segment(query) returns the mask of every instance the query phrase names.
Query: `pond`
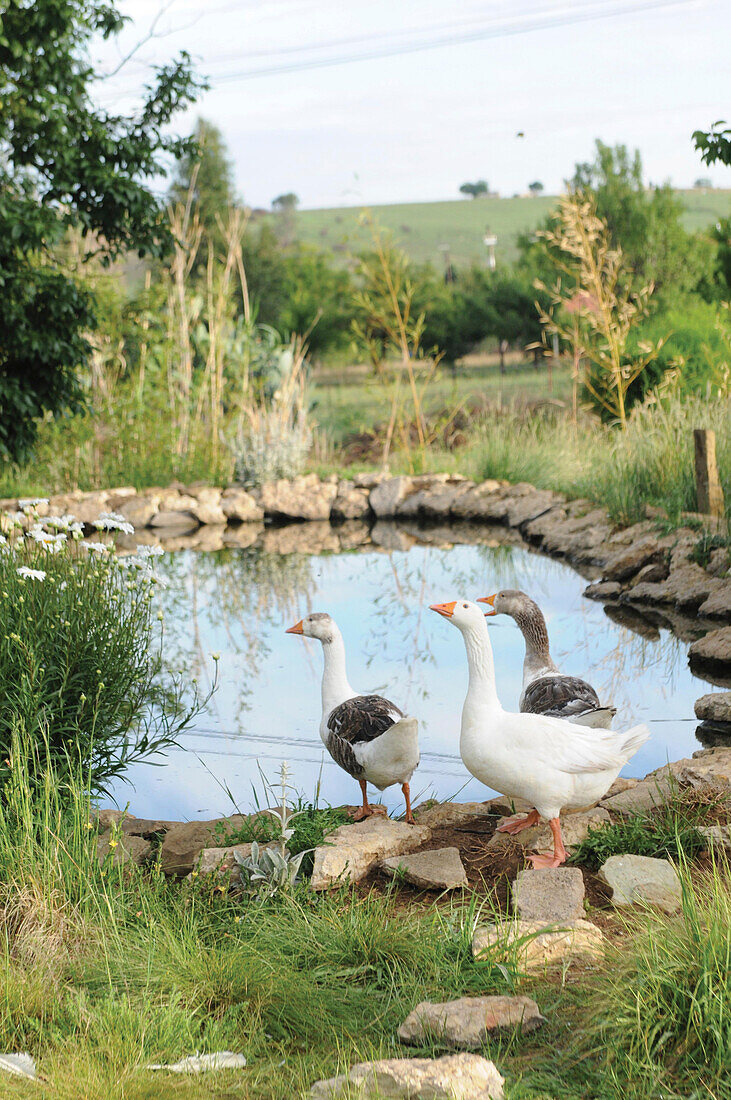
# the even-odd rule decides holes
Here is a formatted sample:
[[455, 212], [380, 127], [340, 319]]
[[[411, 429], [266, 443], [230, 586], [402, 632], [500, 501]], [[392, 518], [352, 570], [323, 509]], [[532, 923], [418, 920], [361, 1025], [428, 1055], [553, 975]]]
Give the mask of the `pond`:
[[[319, 641], [284, 634], [286, 628], [311, 611], [330, 611], [346, 637], [349, 679], [357, 691], [383, 693], [420, 721], [421, 764], [412, 781], [414, 804], [427, 797], [481, 800], [491, 793], [464, 770], [458, 751], [460, 714], [468, 680], [464, 648], [459, 632], [428, 610], [429, 604], [464, 596], [472, 598], [506, 587], [522, 589], [535, 598], [546, 615], [554, 658], [562, 669], [590, 679], [601, 697], [617, 706], [616, 729], [646, 722], [653, 736], [624, 770], [635, 776], [698, 749], [692, 703], [710, 687], [689, 672], [686, 645], [664, 630], [633, 631], [609, 618], [601, 604], [581, 597], [588, 581], [568, 565], [533, 552], [502, 529], [477, 545], [413, 545], [409, 550], [385, 550], [370, 543], [350, 552], [278, 553], [256, 546], [208, 553], [181, 549], [159, 558], [159, 572], [168, 584], [162, 595], [167, 657], [203, 687], [211, 680], [213, 652], [219, 654], [219, 689], [174, 750], [157, 765], [137, 764], [113, 790], [117, 802], [139, 816], [187, 820], [250, 811], [264, 797], [264, 778], [275, 782], [281, 761], [288, 761], [294, 785], [305, 799], [335, 804], [358, 802], [358, 785], [332, 762], [319, 740], [321, 653]], [[506, 709], [517, 709], [521, 683], [523, 639], [513, 621], [502, 615], [490, 621], [499, 694]], [[391, 811], [401, 806], [400, 789], [384, 791], [383, 800]]]

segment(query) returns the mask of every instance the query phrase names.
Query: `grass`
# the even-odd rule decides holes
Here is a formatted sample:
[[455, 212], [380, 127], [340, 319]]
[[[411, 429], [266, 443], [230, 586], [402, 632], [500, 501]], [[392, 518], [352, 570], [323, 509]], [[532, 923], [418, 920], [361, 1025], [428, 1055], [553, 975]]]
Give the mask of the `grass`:
[[[289, 1100], [306, 1097], [313, 1080], [334, 1075], [355, 1062], [381, 1057], [438, 1055], [445, 1052], [438, 1042], [402, 1051], [395, 1039], [396, 1028], [420, 1000], [516, 991], [534, 996], [549, 1021], [541, 1032], [492, 1039], [483, 1049], [507, 1078], [506, 1100], [612, 1100], [687, 1096], [700, 1080], [707, 1096], [727, 1100], [723, 1072], [729, 1058], [728, 975], [731, 962], [731, 886], [721, 870], [693, 888], [685, 874], [684, 908], [678, 918], [640, 912], [623, 934], [621, 952], [597, 972], [566, 983], [560, 975], [524, 978], [516, 964], [517, 948], [502, 942], [487, 961], [473, 960], [470, 944], [475, 925], [491, 916], [471, 897], [435, 904], [403, 904], [396, 886], [382, 893], [343, 888], [331, 895], [314, 895], [304, 888], [261, 902], [221, 890], [219, 881], [168, 882], [157, 870], [97, 864], [84, 789], [71, 780], [63, 788], [49, 769], [42, 783], [31, 782], [26, 759], [20, 755], [0, 811], [0, 1050], [29, 1050], [37, 1058], [43, 1085], [3, 1078], [3, 1097], [42, 1095], [49, 1100], [146, 1100], [159, 1097]], [[144, 1065], [224, 1048], [245, 1054], [247, 1070], [192, 1079], [153, 1075]]]
[[622, 821], [590, 830], [588, 836], [574, 850], [569, 862], [596, 870], [609, 858], [616, 855], [631, 854], [676, 860], [691, 859], [706, 846], [703, 836], [697, 826], [714, 823], [723, 809], [722, 795], [715, 796], [711, 791], [705, 794], [689, 789], [675, 789], [660, 805], [647, 812], [629, 815]]
[[[417, 262], [431, 261], [441, 268], [445, 262], [441, 245], [449, 245], [452, 263], [459, 266], [484, 261], [487, 253], [482, 240], [488, 227], [498, 238], [496, 253], [499, 264], [513, 263], [517, 257], [517, 239], [519, 235], [534, 230], [556, 204], [556, 196], [521, 197], [451, 201], [386, 205], [369, 208], [383, 229], [392, 230], [410, 257]], [[361, 210], [358, 206], [300, 211], [295, 214], [295, 230], [299, 239], [322, 250], [340, 252], [357, 250], [369, 244], [368, 230], [358, 224]], [[730, 212], [731, 198], [728, 190], [694, 191], [679, 191], [685, 210], [682, 224], [690, 231], [708, 227]]]
[[[323, 843], [326, 836], [340, 826], [348, 823], [351, 819], [346, 811], [339, 807], [322, 807], [305, 801], [299, 796], [293, 808], [296, 817], [292, 824], [292, 834], [286, 846], [293, 856], [301, 852], [307, 853], [300, 868], [303, 874], [311, 873], [313, 861], [312, 850]], [[279, 837], [280, 827], [278, 820], [264, 811], [251, 816], [236, 830], [230, 831], [220, 822], [214, 831], [221, 844], [226, 846], [255, 842], [265, 844]]]

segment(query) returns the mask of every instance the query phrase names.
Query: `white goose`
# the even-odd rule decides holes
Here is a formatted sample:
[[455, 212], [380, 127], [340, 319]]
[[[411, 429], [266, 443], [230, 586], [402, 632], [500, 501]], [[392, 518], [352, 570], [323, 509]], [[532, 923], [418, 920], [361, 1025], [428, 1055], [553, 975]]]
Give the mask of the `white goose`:
[[382, 790], [396, 783], [401, 784], [406, 806], [406, 822], [414, 824], [410, 798], [410, 779], [419, 762], [418, 723], [416, 718], [406, 716], [395, 704], [378, 695], [358, 695], [347, 680], [344, 642], [340, 631], [330, 614], [313, 612], [285, 632], [316, 638], [322, 643], [324, 662], [322, 685], [322, 716], [319, 729], [321, 738], [331, 756], [339, 766], [359, 782], [362, 794], [362, 806], [355, 815], [355, 820], [361, 820], [377, 812], [368, 802], [367, 782]]
[[490, 596], [481, 598], [476, 602], [490, 605], [493, 610], [486, 615], [506, 614], [513, 618], [524, 637], [525, 647], [522, 691], [519, 702], [519, 711], [547, 715], [564, 719], [583, 726], [610, 728], [617, 708], [602, 705], [593, 687], [585, 680], [561, 672], [550, 655], [547, 626], [541, 608], [528, 596], [520, 590], [503, 590]]
[[536, 808], [527, 817], [505, 823], [500, 830], [514, 834], [537, 823], [540, 817], [549, 821], [554, 841], [554, 855], [530, 855], [534, 867], [557, 867], [568, 858], [562, 838], [559, 816], [563, 809], [576, 809], [593, 804], [605, 794], [623, 766], [649, 737], [649, 730], [641, 725], [622, 733], [577, 726], [564, 720], [531, 713], [510, 713], [503, 710], [496, 692], [492, 650], [485, 617], [476, 603], [459, 600], [430, 607], [457, 626], [464, 638], [469, 668], [469, 686], [462, 713], [460, 751], [465, 767], [480, 781], [503, 794], [524, 799]]

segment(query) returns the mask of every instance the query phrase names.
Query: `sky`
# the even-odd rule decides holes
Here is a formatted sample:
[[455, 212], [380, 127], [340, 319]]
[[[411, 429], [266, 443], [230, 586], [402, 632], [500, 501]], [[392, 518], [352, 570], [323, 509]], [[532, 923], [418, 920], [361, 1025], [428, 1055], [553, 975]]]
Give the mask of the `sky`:
[[577, 162], [592, 159], [595, 138], [640, 149], [647, 181], [689, 188], [698, 177], [709, 177], [715, 186], [731, 187], [731, 168], [703, 166], [690, 140], [693, 130], [731, 116], [731, 1], [723, 0], [467, 0], [448, 6], [441, 0], [164, 0], [119, 0], [119, 9], [131, 22], [113, 43], [95, 43], [93, 53], [106, 75], [141, 41], [122, 69], [98, 84], [99, 103], [117, 111], [132, 110], [154, 66], [187, 49], [211, 87], [174, 128], [188, 133], [200, 114], [220, 127], [233, 159], [238, 195], [250, 206], [268, 207], [275, 195], [294, 190], [303, 208], [457, 199], [461, 182], [483, 178], [504, 196], [525, 192], [529, 182], [540, 179], [549, 193], [557, 193]]

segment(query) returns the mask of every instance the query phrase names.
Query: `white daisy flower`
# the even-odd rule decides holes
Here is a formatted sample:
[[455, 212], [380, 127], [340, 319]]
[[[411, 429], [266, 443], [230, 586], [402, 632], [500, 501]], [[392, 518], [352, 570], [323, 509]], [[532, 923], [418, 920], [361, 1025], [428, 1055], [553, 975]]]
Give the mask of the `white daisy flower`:
[[105, 554], [109, 552], [109, 547], [103, 543], [92, 541], [84, 541], [79, 545], [88, 551]]
[[22, 567], [18, 567], [16, 571], [21, 578], [26, 579], [33, 579], [43, 581], [47, 575], [45, 571], [32, 569], [23, 565]]
[[42, 504], [49, 504], [48, 498], [27, 498], [18, 500], [18, 506], [20, 510], [30, 509]]
[[50, 552], [56, 554], [62, 550], [67, 538], [65, 533], [54, 534], [47, 532], [40, 526], [34, 526], [28, 533], [29, 537], [41, 545]]
[[134, 534], [134, 526], [125, 520], [123, 516], [117, 513], [111, 513], [102, 513], [94, 522], [93, 526], [100, 530], [119, 530], [126, 534]]
[[43, 521], [43, 525], [48, 528], [53, 528], [68, 531], [73, 525], [82, 526], [75, 523], [75, 516], [71, 514], [59, 515], [45, 517]]

